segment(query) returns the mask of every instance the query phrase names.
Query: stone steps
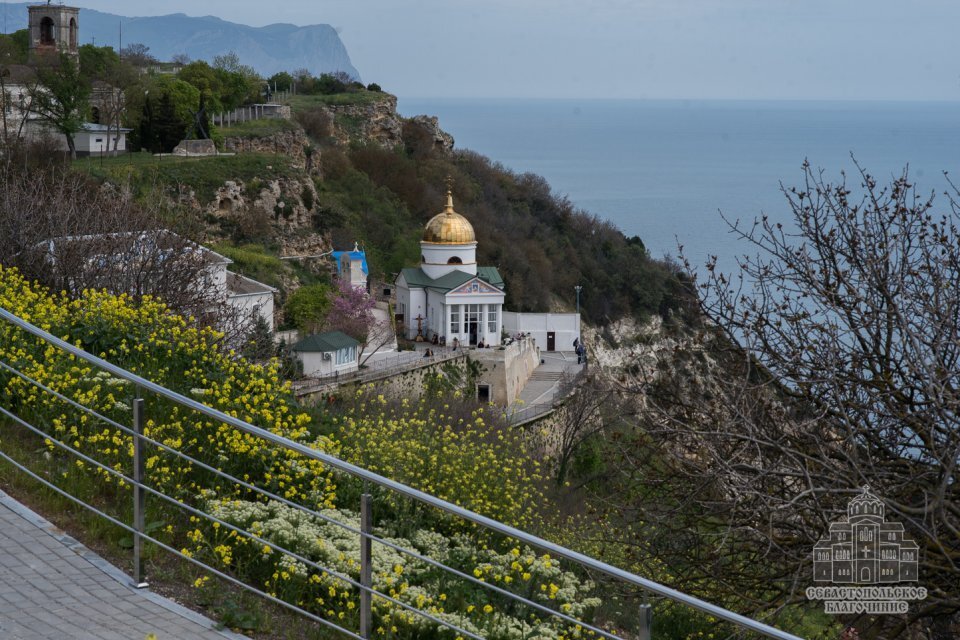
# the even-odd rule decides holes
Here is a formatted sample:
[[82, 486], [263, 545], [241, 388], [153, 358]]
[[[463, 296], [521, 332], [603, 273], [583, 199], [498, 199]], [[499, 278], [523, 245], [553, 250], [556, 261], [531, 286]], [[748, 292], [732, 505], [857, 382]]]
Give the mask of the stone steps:
[[530, 377], [528, 382], [533, 381], [553, 382], [558, 381], [562, 378], [564, 372], [542, 371], [535, 371]]

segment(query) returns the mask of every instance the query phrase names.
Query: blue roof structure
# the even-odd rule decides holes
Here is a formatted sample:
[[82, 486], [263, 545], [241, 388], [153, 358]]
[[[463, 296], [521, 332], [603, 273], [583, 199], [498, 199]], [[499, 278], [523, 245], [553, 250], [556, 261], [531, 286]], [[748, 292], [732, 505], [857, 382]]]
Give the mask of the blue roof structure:
[[332, 256], [336, 264], [338, 276], [342, 274], [342, 267], [341, 256], [347, 256], [352, 261], [361, 260], [361, 268], [364, 275], [369, 275], [367, 259], [364, 251], [358, 249], [357, 245], [355, 245], [354, 250], [346, 251], [333, 251]]

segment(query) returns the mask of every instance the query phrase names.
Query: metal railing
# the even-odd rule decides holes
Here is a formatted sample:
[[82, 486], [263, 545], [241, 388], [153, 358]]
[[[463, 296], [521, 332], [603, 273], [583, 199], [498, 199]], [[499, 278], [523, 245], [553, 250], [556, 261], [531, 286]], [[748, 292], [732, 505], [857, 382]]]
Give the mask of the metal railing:
[[[458, 636], [479, 640], [482, 636], [372, 587], [372, 544], [382, 545], [457, 578], [607, 639], [620, 640], [615, 634], [529, 598], [517, 594], [373, 533], [370, 494], [361, 495], [360, 527], [354, 527], [226, 473], [144, 434], [145, 419], [143, 393], [150, 393], [245, 433], [363, 481], [365, 485], [380, 487], [526, 545], [570, 561], [591, 572], [602, 573], [638, 589], [690, 607], [746, 630], [781, 640], [800, 640], [796, 636], [665, 586], [466, 509], [248, 423], [161, 386], [99, 358], [58, 338], [1, 308], [0, 318], [43, 341], [118, 378], [137, 386], [138, 393], [132, 408], [133, 427], [128, 427], [31, 378], [11, 364], [0, 359], [0, 369], [71, 406], [133, 437], [132, 473], [128, 475], [85, 454], [18, 416], [8, 407], [0, 406], [1, 415], [53, 445], [133, 488], [133, 523], [127, 523], [69, 493], [0, 450], [0, 457], [49, 488], [134, 535], [133, 582], [145, 587], [141, 557], [143, 544], [147, 542], [181, 558], [226, 581], [353, 638], [366, 639], [371, 636], [373, 598], [390, 603], [422, 619], [455, 632]], [[281, 599], [173, 547], [154, 536], [144, 528], [144, 505], [147, 496], [161, 501], [260, 544], [268, 544], [277, 551], [356, 588], [360, 595], [359, 628], [355, 631]], [[144, 483], [144, 444], [162, 450], [229, 482], [357, 535], [361, 540], [359, 578], [325, 567], [296, 552], [166, 494]], [[641, 610], [640, 637], [650, 638], [649, 608]]]
[[585, 366], [572, 377], [566, 376], [561, 378], [549, 401], [522, 406], [513, 405], [504, 412], [504, 416], [508, 424], [515, 426], [520, 426], [547, 416], [553, 413], [571, 396], [587, 373]]
[[553, 413], [559, 406], [553, 403], [537, 403], [518, 408], [505, 412], [504, 416], [507, 423], [512, 426], [520, 426], [547, 416]]

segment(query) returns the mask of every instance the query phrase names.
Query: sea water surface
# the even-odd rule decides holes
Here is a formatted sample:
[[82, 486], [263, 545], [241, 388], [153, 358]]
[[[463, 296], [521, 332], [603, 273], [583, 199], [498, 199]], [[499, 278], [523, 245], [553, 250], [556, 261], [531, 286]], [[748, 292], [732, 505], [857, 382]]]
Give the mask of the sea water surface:
[[441, 127], [455, 137], [457, 148], [475, 150], [518, 172], [532, 172], [544, 176], [557, 194], [568, 196], [575, 205], [617, 225], [626, 235], [639, 235], [653, 256], [678, 255], [678, 243], [693, 263], [702, 264], [708, 255], [718, 255], [724, 269], [735, 267], [734, 257], [750, 249], [735, 239], [720, 216], [749, 223], [762, 214], [786, 224], [793, 219], [780, 188], [802, 184], [804, 159], [834, 181], [846, 170], [849, 184], [860, 185], [852, 157], [882, 182], [900, 174], [908, 164], [911, 177], [924, 193], [948, 188], [942, 172], [960, 173], [960, 103], [860, 102], [526, 100], [491, 99], [399, 99], [399, 111], [406, 116], [424, 113], [439, 116]]

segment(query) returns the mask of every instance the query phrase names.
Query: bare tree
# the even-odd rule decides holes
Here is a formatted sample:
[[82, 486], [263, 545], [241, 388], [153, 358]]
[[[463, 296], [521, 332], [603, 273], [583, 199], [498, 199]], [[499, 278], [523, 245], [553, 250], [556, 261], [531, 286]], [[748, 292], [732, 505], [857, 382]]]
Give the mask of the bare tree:
[[[556, 449], [553, 453], [556, 467], [556, 484], [561, 487], [568, 478], [571, 465], [577, 453], [587, 440], [608, 430], [611, 426], [610, 422], [622, 418], [618, 410], [609, 412], [604, 409], [613, 409], [618, 403], [612, 403], [616, 393], [613, 387], [594, 377], [584, 377], [574, 393], [558, 412], [559, 418], [554, 429], [557, 438]], [[565, 375], [560, 384], [561, 388], [567, 387], [574, 382]]]
[[361, 343], [361, 350], [359, 356], [359, 364], [363, 365], [376, 353], [389, 346], [396, 347], [396, 330], [393, 324], [389, 318], [378, 318], [374, 315], [371, 319], [365, 339]]
[[158, 209], [147, 209], [134, 202], [131, 194], [115, 187], [95, 184], [82, 174], [57, 168], [44, 170], [21, 166], [15, 155], [0, 164], [0, 245], [5, 249], [0, 261], [57, 290], [77, 296], [87, 289], [102, 289], [139, 298], [148, 295], [160, 297], [175, 311], [227, 330], [229, 339], [248, 329], [237, 322], [212, 276], [214, 254], [165, 227], [166, 216]]
[[762, 218], [747, 230], [731, 225], [757, 255], [740, 259], [740, 274], [732, 279], [708, 264], [701, 305], [708, 322], [693, 340], [661, 355], [659, 366], [633, 379], [645, 405], [643, 428], [620, 443], [620, 469], [629, 469], [631, 498], [622, 515], [641, 517], [664, 536], [656, 549], [681, 560], [687, 583], [706, 585], [757, 611], [804, 601], [803, 588], [812, 584], [812, 549], [864, 485], [883, 499], [888, 519], [900, 521], [920, 546], [920, 580], [930, 594], [901, 618], [863, 616], [854, 622], [864, 636], [898, 637], [909, 627], [931, 638], [956, 637], [960, 607], [960, 417], [960, 238], [956, 200], [937, 213], [933, 196], [920, 196], [905, 173], [884, 187], [858, 166], [858, 194], [844, 179], [833, 185], [804, 164], [804, 186], [783, 190], [797, 226], [789, 228]]
[[122, 60], [138, 67], [144, 67], [158, 63], [158, 59], [148, 52], [150, 47], [141, 43], [132, 43], [121, 49], [120, 56]]

